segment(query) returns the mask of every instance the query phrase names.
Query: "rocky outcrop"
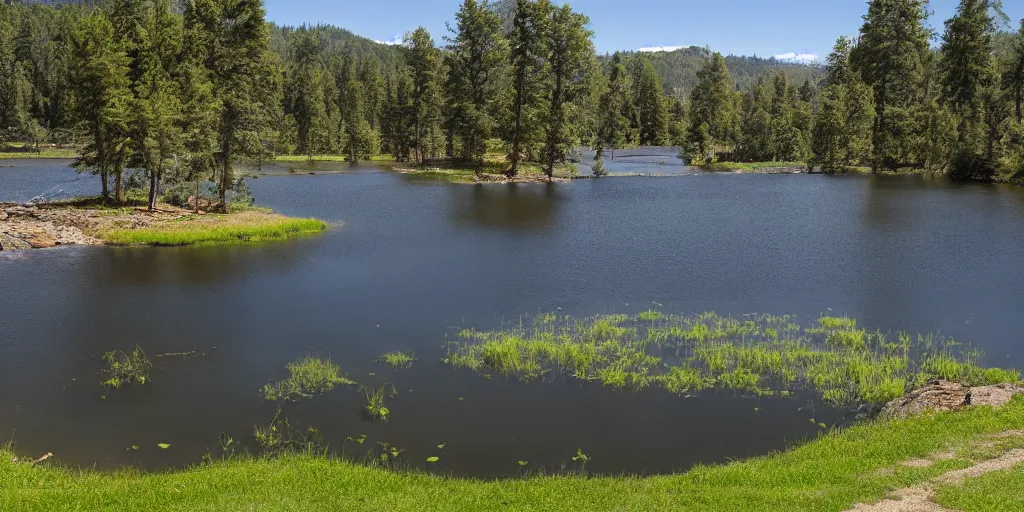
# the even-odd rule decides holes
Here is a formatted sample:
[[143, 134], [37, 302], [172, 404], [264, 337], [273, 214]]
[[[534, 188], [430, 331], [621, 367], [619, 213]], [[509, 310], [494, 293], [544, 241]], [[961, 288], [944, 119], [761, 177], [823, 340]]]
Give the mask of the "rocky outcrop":
[[928, 386], [915, 390], [903, 397], [891, 401], [884, 406], [879, 414], [880, 418], [906, 418], [929, 410], [946, 411], [955, 411], [970, 405], [981, 405], [1000, 406], [1006, 404], [1018, 393], [1024, 393], [1024, 384], [1002, 384], [978, 387], [968, 387], [957, 383], [945, 381], [932, 381]]
[[98, 245], [103, 243], [99, 239], [86, 235], [82, 230], [92, 225], [91, 214], [87, 211], [79, 211], [64, 209], [44, 208], [32, 205], [22, 205], [0, 204], [0, 251], [11, 251], [35, 248], [46, 248], [61, 245]]

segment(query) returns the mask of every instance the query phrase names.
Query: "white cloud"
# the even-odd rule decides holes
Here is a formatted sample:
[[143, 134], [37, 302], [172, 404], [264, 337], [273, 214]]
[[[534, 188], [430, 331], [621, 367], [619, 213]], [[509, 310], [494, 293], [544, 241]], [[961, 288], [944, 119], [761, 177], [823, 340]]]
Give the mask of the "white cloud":
[[637, 49], [638, 52], [670, 52], [689, 47], [684, 45], [685, 46], [659, 46], [645, 47]]
[[396, 34], [392, 40], [386, 41], [379, 40], [375, 40], [375, 42], [384, 45], [395, 46], [403, 44], [404, 40], [404, 34]]
[[782, 54], [776, 55], [775, 54], [774, 59], [779, 61], [804, 64], [809, 64], [818, 61], [818, 55], [811, 53], [803, 53], [790, 52]]

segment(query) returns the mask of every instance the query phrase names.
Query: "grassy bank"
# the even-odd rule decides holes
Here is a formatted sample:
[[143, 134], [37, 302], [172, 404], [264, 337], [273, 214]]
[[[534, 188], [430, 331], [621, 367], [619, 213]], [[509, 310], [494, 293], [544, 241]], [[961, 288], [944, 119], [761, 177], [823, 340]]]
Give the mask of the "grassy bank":
[[249, 211], [240, 213], [219, 215], [213, 214], [198, 216], [187, 215], [172, 221], [157, 223], [144, 228], [128, 229], [116, 229], [99, 233], [99, 238], [111, 245], [189, 246], [198, 245], [217, 245], [282, 240], [321, 232], [328, 228], [326, 222], [314, 219], [295, 219], [267, 212]]
[[[398, 472], [312, 455], [289, 455], [276, 458], [234, 459], [167, 473], [72, 471], [41, 464], [13, 463], [11, 451], [0, 450], [0, 509], [7, 510], [403, 510], [546, 510], [843, 511], [857, 503], [870, 503], [883, 498], [888, 491], [917, 484], [951, 470], [971, 466], [979, 458], [996, 456], [1022, 444], [1021, 436], [992, 436], [1024, 426], [1024, 401], [1020, 397], [1001, 409], [972, 408], [956, 413], [932, 414], [899, 421], [870, 423], [823, 435], [819, 439], [784, 453], [721, 466], [701, 467], [679, 475], [644, 477], [531, 476], [513, 480], [483, 481], [441, 476], [418, 471]], [[1020, 489], [1024, 475], [1019, 471], [979, 479], [1000, 496], [1011, 498], [1005, 489]], [[990, 506], [977, 506], [968, 510], [1016, 510], [989, 496]], [[953, 501], [963, 496], [944, 490], [941, 500]], [[930, 464], [903, 464], [913, 460], [930, 460]], [[428, 468], [424, 461], [412, 461], [413, 467]]]
[[38, 151], [29, 145], [22, 143], [10, 143], [4, 147], [0, 147], [0, 160], [9, 159], [72, 159], [78, 156], [77, 150], [73, 148], [42, 147]]
[[785, 170], [793, 171], [806, 169], [807, 165], [805, 162], [716, 162], [701, 167], [703, 170], [715, 172], [731, 172], [752, 173], [781, 172]]
[[[344, 155], [313, 155], [312, 160], [306, 155], [277, 155], [270, 161], [279, 162], [294, 162], [298, 163], [315, 162], [349, 162], [348, 157]], [[364, 160], [370, 162], [393, 162], [394, 158], [390, 155], [377, 155]]]

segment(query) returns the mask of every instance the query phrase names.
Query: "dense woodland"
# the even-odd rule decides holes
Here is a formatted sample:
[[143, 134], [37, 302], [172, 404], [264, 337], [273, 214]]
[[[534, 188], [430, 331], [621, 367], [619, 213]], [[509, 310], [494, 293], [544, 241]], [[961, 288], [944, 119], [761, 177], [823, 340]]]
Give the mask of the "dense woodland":
[[510, 177], [529, 161], [550, 175], [581, 144], [598, 148], [597, 175], [603, 148], [637, 145], [677, 145], [694, 165], [723, 161], [803, 161], [832, 172], [862, 166], [880, 171], [932, 170], [963, 179], [986, 179], [1024, 174], [1024, 133], [1021, 104], [1024, 93], [1024, 20], [1016, 32], [996, 0], [964, 0], [939, 35], [928, 30], [926, 0], [871, 0], [857, 39], [839, 38], [825, 68], [778, 63], [771, 59], [730, 57], [696, 47], [658, 54], [626, 53], [596, 56], [587, 16], [546, 0], [464, 0], [447, 34], [431, 34], [421, 28], [407, 34], [403, 46], [384, 46], [331, 26], [280, 27], [266, 21], [261, 0], [104, 0], [61, 4], [4, 2], [0, 13], [0, 140], [81, 147], [76, 167], [101, 176], [104, 196], [120, 202], [130, 179], [146, 178], [152, 205], [161, 189], [173, 197], [197, 193], [201, 182], [212, 181], [222, 206], [229, 191], [241, 186], [235, 167], [285, 154], [344, 154], [352, 163], [385, 154], [412, 164], [443, 162], [478, 167], [499, 146]]

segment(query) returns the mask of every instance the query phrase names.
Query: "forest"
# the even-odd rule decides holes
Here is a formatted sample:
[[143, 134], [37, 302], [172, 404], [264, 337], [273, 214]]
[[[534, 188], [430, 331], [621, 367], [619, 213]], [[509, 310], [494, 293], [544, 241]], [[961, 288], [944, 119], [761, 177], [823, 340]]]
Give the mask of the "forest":
[[549, 177], [581, 145], [598, 149], [594, 175], [602, 175], [602, 149], [646, 145], [682, 147], [681, 156], [694, 166], [722, 162], [803, 162], [831, 173], [866, 167], [879, 172], [939, 172], [957, 179], [1008, 180], [1024, 175], [1024, 19], [1017, 31], [996, 0], [963, 0], [940, 34], [929, 29], [926, 0], [871, 0], [857, 38], [840, 37], [823, 68], [728, 56], [693, 47], [672, 52], [596, 55], [588, 16], [548, 0], [464, 0], [446, 34], [429, 34], [423, 27], [407, 34], [401, 46], [383, 46], [333, 26], [283, 27], [267, 22], [261, 0], [111, 0], [46, 4], [12, 0], [0, 7], [0, 143], [52, 144], [77, 148], [76, 168], [101, 177], [104, 197], [121, 202], [128, 181], [145, 180], [152, 206], [160, 195], [186, 195], [202, 182], [212, 182], [220, 205], [230, 190], [243, 186], [235, 167], [284, 155], [343, 155], [350, 163], [386, 155], [413, 165], [445, 163], [481, 167], [489, 153], [501, 152], [505, 173], [514, 177], [526, 161], [539, 166]]

